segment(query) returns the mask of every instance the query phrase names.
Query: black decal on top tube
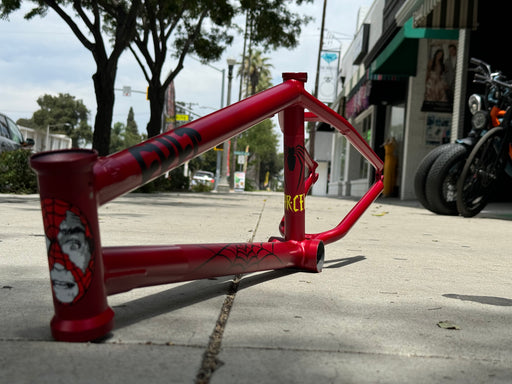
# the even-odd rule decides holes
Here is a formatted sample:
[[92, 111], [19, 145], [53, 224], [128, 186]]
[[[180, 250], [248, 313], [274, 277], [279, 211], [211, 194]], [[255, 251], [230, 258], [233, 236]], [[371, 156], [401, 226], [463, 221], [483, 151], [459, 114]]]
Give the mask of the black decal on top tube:
[[166, 157], [162, 150], [156, 145], [152, 143], [144, 143], [144, 144], [130, 148], [129, 147], [129, 151], [133, 156], [136, 160], [140, 167], [142, 178], [143, 183], [144, 183], [151, 179], [151, 176], [160, 169], [160, 165], [163, 159]]
[[198, 153], [198, 146], [202, 139], [200, 134], [192, 128], [181, 127], [167, 134], [158, 137], [151, 141], [142, 144], [128, 149], [129, 152], [133, 155], [140, 167], [142, 176], [142, 182], [145, 183], [158, 175], [164, 171], [170, 169], [175, 160], [179, 159], [177, 165], [187, 159], [190, 155]]
[[178, 136], [182, 137], [185, 135], [190, 139], [190, 143], [186, 143], [183, 149], [182, 153], [180, 153], [180, 161], [184, 160], [192, 153], [196, 154], [198, 150], [198, 146], [202, 139], [200, 134], [196, 131], [190, 128], [182, 127], [184, 128], [179, 128], [174, 131]]

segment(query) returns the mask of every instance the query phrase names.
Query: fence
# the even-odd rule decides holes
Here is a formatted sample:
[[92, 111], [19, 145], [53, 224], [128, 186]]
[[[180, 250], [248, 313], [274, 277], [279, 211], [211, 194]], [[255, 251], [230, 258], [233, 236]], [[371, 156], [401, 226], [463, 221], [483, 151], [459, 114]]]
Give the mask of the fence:
[[37, 130], [21, 126], [19, 126], [20, 130], [22, 133], [25, 139], [30, 138], [34, 140], [33, 152], [51, 151], [63, 149], [70, 149], [72, 146], [72, 142], [71, 138], [63, 134], [52, 134], [50, 133], [48, 137], [47, 134], [48, 133]]

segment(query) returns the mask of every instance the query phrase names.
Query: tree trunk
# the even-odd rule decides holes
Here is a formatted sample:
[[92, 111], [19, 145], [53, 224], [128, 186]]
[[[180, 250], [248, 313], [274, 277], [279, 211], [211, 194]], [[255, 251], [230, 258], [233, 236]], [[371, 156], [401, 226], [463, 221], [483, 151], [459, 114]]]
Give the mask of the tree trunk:
[[109, 154], [110, 141], [112, 122], [112, 115], [115, 99], [114, 89], [115, 79], [115, 71], [112, 73], [106, 70], [98, 70], [93, 76], [94, 87], [96, 96], [97, 108], [97, 112], [95, 118], [92, 147], [96, 150], [100, 156], [105, 156]]
[[158, 86], [150, 86], [148, 90], [148, 94], [150, 102], [150, 119], [147, 125], [148, 138], [153, 137], [161, 133], [162, 129], [162, 116], [164, 108], [165, 100], [165, 91], [167, 90], [160, 85]]

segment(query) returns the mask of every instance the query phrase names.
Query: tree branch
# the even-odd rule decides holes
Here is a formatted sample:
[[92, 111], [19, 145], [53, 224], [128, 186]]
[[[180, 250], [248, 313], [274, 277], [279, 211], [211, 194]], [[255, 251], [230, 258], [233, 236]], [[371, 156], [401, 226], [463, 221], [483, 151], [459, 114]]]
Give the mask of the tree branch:
[[[56, 12], [64, 21], [70, 27], [72, 31], [79, 40], [84, 46], [87, 49], [93, 52], [95, 44], [88, 39], [82, 32], [78, 26], [73, 20], [60, 6], [56, 1], [50, 0], [45, 3]], [[90, 21], [85, 13], [80, 13], [81, 5], [79, 10], [75, 8], [87, 27], [92, 33], [92, 25]], [[77, 1], [74, 2], [77, 3]]]
[[202, 24], [208, 13], [205, 9], [201, 14], [201, 15], [197, 24], [194, 29], [193, 33], [188, 36], [187, 40], [183, 46], [183, 48], [179, 58], [177, 66], [175, 68], [169, 75], [166, 79], [163, 85], [165, 89], [174, 78], [183, 68], [183, 63], [185, 58], [189, 51], [190, 47], [199, 34], [201, 30]]

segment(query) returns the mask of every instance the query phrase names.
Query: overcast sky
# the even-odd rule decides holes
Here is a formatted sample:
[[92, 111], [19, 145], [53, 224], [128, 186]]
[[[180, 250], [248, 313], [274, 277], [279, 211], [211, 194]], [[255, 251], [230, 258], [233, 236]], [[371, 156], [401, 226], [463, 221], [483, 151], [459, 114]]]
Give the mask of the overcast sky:
[[[34, 111], [38, 109], [37, 98], [45, 94], [69, 93], [77, 99], [81, 99], [90, 111], [89, 123], [93, 125], [96, 108], [92, 78], [95, 68], [92, 56], [78, 41], [69, 28], [51, 9], [45, 18], [37, 17], [29, 21], [23, 19], [24, 11], [14, 12], [7, 20], [0, 20], [0, 110], [14, 120], [31, 117]], [[236, 36], [233, 45], [227, 49], [220, 61], [210, 64], [218, 69], [203, 65], [191, 58], [186, 59], [184, 68], [175, 80], [176, 100], [194, 104], [193, 111], [200, 115], [205, 115], [220, 107], [222, 78], [220, 70], [227, 67], [226, 58], [241, 58], [243, 46], [243, 36]], [[316, 18], [303, 29], [300, 39], [300, 46], [292, 50], [282, 49], [264, 54], [273, 66], [272, 71], [273, 85], [282, 82], [281, 73], [286, 72], [308, 72], [306, 88], [309, 92], [313, 90], [320, 35], [323, 1], [315, 0], [313, 4], [303, 5], [297, 11]], [[350, 42], [349, 38], [355, 34], [359, 7], [370, 7], [374, 0], [328, 0], [325, 25], [324, 48], [338, 48], [341, 44], [344, 50]], [[132, 93], [131, 97], [123, 96], [122, 91], [117, 91], [113, 120], [125, 123], [129, 109], [133, 107], [139, 131], [144, 133], [149, 116], [149, 103], [145, 98], [145, 94]], [[131, 86], [133, 90], [145, 91], [147, 85], [141, 71], [130, 52], [126, 50], [119, 62], [115, 88], [121, 89], [125, 86]], [[238, 80], [234, 78], [232, 90], [232, 102], [238, 101]], [[340, 41], [330, 38], [332, 36], [345, 39]]]

